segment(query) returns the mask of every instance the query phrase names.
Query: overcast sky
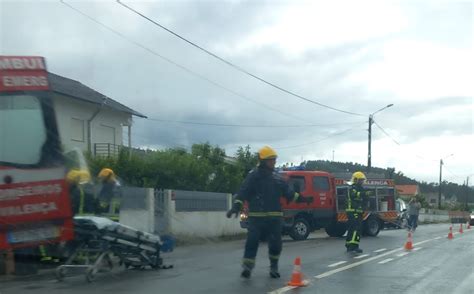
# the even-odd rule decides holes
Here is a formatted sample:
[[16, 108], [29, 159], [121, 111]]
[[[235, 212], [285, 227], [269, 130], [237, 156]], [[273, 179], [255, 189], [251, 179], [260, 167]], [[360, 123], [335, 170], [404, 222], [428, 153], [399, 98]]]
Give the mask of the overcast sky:
[[350, 115], [315, 105], [284, 93], [238, 71], [193, 47], [113, 1], [65, 1], [77, 9], [122, 34], [128, 41], [57, 1], [0, 1], [0, 53], [6, 55], [38, 55], [46, 57], [50, 71], [79, 81], [104, 94], [152, 118], [207, 123], [259, 126], [284, 126], [323, 125], [308, 127], [220, 127], [182, 124], [134, 118], [133, 141], [135, 146], [158, 148], [181, 146], [186, 147], [206, 141], [224, 148], [231, 156], [238, 146], [250, 145], [254, 151], [266, 143], [278, 150], [280, 163], [322, 159], [334, 160], [367, 163], [368, 115], [389, 104], [395, 105], [376, 114], [374, 118], [378, 125], [373, 125], [372, 166], [391, 167], [419, 180], [438, 182], [439, 159], [454, 154], [445, 160], [444, 179], [459, 183], [474, 173], [474, 118], [473, 3], [469, 1], [257, 1], [123, 1], [152, 19], [242, 68], [277, 85], [314, 101], [364, 116]]

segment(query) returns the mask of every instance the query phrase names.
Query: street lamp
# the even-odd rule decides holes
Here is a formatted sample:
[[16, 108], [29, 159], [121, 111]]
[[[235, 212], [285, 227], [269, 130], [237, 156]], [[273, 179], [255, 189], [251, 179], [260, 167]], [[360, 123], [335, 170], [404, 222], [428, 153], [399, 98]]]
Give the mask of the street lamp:
[[[438, 196], [438, 209], [441, 209], [441, 203], [442, 185], [442, 167], [444, 163], [443, 158], [441, 159], [440, 160], [440, 168], [439, 179]], [[451, 154], [449, 155], [444, 157], [444, 159], [448, 158], [454, 155], [455, 154]]]
[[395, 104], [390, 104], [380, 109], [369, 115], [368, 137], [368, 156], [367, 171], [370, 172], [371, 166], [371, 137], [373, 120], [373, 116], [377, 113], [382, 111], [388, 108], [393, 106]]

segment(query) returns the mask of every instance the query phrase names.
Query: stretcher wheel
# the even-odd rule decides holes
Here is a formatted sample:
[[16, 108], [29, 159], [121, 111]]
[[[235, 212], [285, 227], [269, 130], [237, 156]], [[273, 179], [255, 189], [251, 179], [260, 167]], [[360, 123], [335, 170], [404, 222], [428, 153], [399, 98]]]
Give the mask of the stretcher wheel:
[[60, 265], [57, 269], [56, 267], [55, 273], [57, 280], [61, 282], [62, 281], [63, 281], [66, 275], [66, 270], [67, 272], [66, 268], [65, 268], [61, 266]]
[[96, 276], [96, 272], [94, 268], [91, 267], [86, 270], [86, 278], [87, 282], [91, 283], [92, 282], [94, 281]]

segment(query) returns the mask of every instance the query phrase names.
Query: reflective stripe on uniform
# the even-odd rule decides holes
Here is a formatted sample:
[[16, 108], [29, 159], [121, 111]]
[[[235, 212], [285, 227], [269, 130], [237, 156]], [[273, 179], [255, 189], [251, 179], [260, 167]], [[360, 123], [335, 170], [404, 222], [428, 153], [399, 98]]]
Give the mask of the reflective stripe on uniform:
[[280, 256], [281, 255], [269, 255], [269, 259], [274, 260], [278, 260]]
[[243, 204], [243, 201], [236, 199], [234, 202], [234, 203]]
[[248, 215], [250, 217], [278, 217], [283, 216], [283, 212], [249, 212]]
[[41, 259], [41, 261], [48, 261], [52, 260], [52, 257], [48, 256], [46, 250], [45, 246], [44, 245], [40, 245], [39, 248]]
[[346, 211], [353, 211], [352, 207], [352, 203], [351, 194], [350, 196], [351, 192], [352, 191], [348, 190], [348, 194], [347, 197], [348, 195], [347, 199], [348, 197], [347, 207]]
[[78, 188], [80, 193], [80, 197], [79, 212], [78, 210], [79, 215], [83, 215], [84, 214], [84, 210], [85, 196], [83, 188], [79, 185]]
[[243, 264], [255, 264], [255, 259], [247, 258], [243, 258], [243, 261], [242, 259]]
[[349, 241], [345, 243], [348, 244], [354, 244], [358, 245], [359, 243], [359, 241], [357, 239], [357, 231], [354, 231], [353, 234], [352, 239]]

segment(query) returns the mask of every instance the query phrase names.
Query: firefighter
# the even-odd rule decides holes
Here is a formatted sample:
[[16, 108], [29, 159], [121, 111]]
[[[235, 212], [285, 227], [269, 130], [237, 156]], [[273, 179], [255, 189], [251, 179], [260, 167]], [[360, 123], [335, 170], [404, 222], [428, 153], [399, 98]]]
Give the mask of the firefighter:
[[70, 192], [72, 199], [72, 210], [75, 215], [83, 215], [87, 212], [88, 213], [93, 213], [95, 209], [94, 208], [95, 201], [89, 197], [86, 200], [86, 196], [83, 187], [84, 184], [90, 182], [91, 177], [89, 172], [86, 170], [71, 169], [67, 174], [66, 179], [70, 186]]
[[99, 172], [98, 177], [102, 185], [102, 187], [99, 193], [99, 203], [100, 209], [99, 213], [114, 213], [115, 207], [114, 192], [115, 188], [118, 184], [115, 173], [112, 169], [108, 168], [104, 168]]
[[364, 251], [359, 248], [360, 239], [362, 227], [362, 220], [364, 211], [368, 198], [368, 194], [363, 187], [366, 178], [363, 172], [358, 171], [353, 173], [351, 181], [352, 183], [349, 189], [348, 194], [346, 211], [348, 218], [348, 231], [346, 239], [346, 244], [347, 252], [356, 253], [361, 253]]
[[234, 213], [236, 218], [242, 208], [244, 201], [247, 201], [249, 206], [249, 225], [242, 265], [243, 269], [241, 275], [244, 278], [250, 278], [251, 272], [255, 265], [255, 260], [259, 244], [261, 237], [267, 237], [268, 245], [268, 251], [270, 262], [270, 276], [273, 278], [279, 278], [278, 262], [282, 248], [282, 241], [281, 237], [282, 229], [282, 212], [280, 202], [280, 196], [284, 196], [289, 201], [306, 202], [305, 197], [300, 197], [299, 193], [293, 191], [283, 179], [279, 175], [274, 172], [276, 162], [277, 154], [271, 147], [265, 146], [259, 150], [258, 154], [259, 158], [259, 165], [248, 174], [239, 191], [233, 204], [232, 209], [227, 212], [227, 217], [230, 218]]

